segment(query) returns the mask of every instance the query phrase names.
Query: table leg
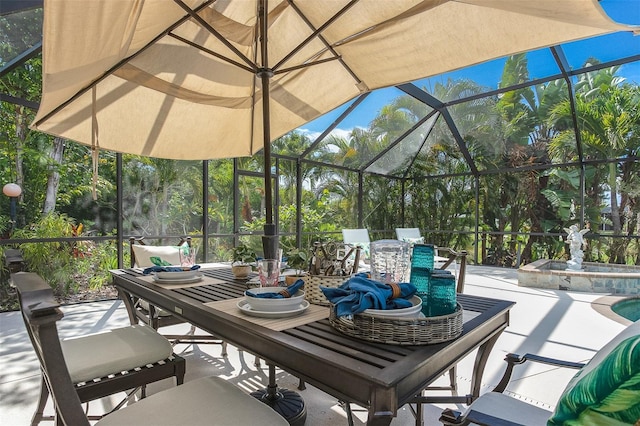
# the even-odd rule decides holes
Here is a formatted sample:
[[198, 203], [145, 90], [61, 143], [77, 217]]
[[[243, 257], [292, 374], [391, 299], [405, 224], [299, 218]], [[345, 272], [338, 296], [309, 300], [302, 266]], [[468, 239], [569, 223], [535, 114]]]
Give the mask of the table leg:
[[370, 426], [388, 426], [396, 415], [397, 407], [397, 396], [394, 389], [374, 389], [370, 398], [370, 404], [368, 412], [367, 425]]
[[123, 302], [127, 311], [129, 318], [131, 324], [134, 325], [138, 324], [138, 319], [135, 312], [135, 308], [133, 304], [132, 296], [129, 293], [122, 290], [118, 287], [117, 290], [119, 297]]
[[502, 333], [499, 332], [482, 344], [479, 348], [475, 359], [473, 373], [471, 383], [471, 395], [473, 400], [478, 399], [480, 392], [482, 378], [487, 361], [493, 347]]

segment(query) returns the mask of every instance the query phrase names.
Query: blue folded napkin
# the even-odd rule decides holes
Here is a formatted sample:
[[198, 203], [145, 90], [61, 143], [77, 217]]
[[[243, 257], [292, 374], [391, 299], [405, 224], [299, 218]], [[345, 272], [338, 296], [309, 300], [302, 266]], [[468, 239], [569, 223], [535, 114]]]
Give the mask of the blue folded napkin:
[[[156, 265], [154, 266], [148, 267], [143, 270], [143, 274], [146, 275], [150, 274], [154, 272], [183, 272], [185, 271], [184, 267], [176, 266], [160, 266]], [[197, 270], [202, 266], [198, 265], [194, 265], [186, 270]]]
[[261, 298], [286, 298], [290, 297], [294, 295], [302, 288], [304, 284], [304, 280], [298, 279], [295, 283], [287, 287], [286, 289], [279, 292], [273, 292], [255, 293], [249, 290], [246, 290], [245, 294], [252, 297]]
[[399, 293], [393, 298], [393, 290], [392, 286], [368, 278], [367, 274], [362, 273], [356, 275], [337, 288], [320, 287], [321, 291], [330, 302], [335, 305], [336, 314], [339, 318], [345, 316], [349, 318], [368, 309], [376, 309], [381, 310], [407, 308], [413, 306], [410, 300], [412, 296], [416, 293], [416, 287], [410, 283], [398, 283]]

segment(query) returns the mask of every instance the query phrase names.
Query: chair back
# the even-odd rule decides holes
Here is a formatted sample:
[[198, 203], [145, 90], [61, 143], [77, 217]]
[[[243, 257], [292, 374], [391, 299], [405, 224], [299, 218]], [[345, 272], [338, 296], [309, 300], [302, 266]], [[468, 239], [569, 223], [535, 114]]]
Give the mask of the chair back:
[[149, 245], [146, 244], [143, 236], [137, 237], [129, 237], [131, 267], [139, 267], [144, 268], [154, 266], [150, 259], [152, 257], [158, 257], [174, 265], [180, 265], [179, 248], [185, 244], [187, 244], [190, 248], [192, 245], [192, 241], [190, 236], [181, 237], [176, 246], [162, 245], [163, 246]]
[[406, 239], [415, 239], [420, 238], [422, 237], [419, 228], [395, 228], [397, 240], [403, 241]]
[[351, 247], [359, 247], [362, 249], [359, 258], [358, 262], [363, 262], [366, 260], [370, 259], [370, 244], [371, 240], [367, 229], [342, 229], [343, 238], [343, 242], [347, 245]]
[[59, 308], [59, 304], [55, 301], [51, 287], [35, 273], [19, 272], [11, 275], [17, 291], [18, 298], [23, 319], [33, 347], [39, 360], [43, 376], [53, 400], [56, 411], [56, 424], [86, 426], [90, 424], [82, 408], [80, 399], [69, 374], [62, 350], [56, 324], [64, 315]]
[[349, 244], [355, 245], [356, 244], [370, 244], [370, 239], [369, 234], [367, 229], [342, 229], [343, 238], [343, 242]]

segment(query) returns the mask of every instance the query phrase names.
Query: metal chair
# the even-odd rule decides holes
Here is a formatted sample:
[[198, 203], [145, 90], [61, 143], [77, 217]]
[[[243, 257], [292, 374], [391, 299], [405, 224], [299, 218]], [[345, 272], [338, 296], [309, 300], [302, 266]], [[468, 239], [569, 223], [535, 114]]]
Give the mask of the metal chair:
[[[255, 424], [279, 426], [287, 426], [288, 422], [267, 405], [249, 395], [231, 383], [217, 377], [204, 377], [150, 396], [104, 416], [96, 425], [107, 426], [111, 425], [206, 424]], [[89, 426], [90, 422], [82, 407], [82, 389], [72, 381], [73, 368], [68, 357], [68, 351], [64, 349], [58, 336], [57, 323], [64, 315], [53, 298], [53, 293], [47, 284], [30, 274], [14, 279], [17, 290], [23, 318], [35, 351], [40, 362], [43, 381], [53, 400], [56, 412], [55, 419], [57, 425], [78, 426]], [[124, 381], [127, 385], [136, 386], [134, 377], [156, 377], [161, 372], [178, 365], [185, 366], [182, 358], [177, 357], [157, 363], [150, 367], [142, 367], [142, 373], [134, 369], [126, 374], [115, 373], [116, 378], [105, 377], [98, 383]], [[183, 367], [180, 375], [175, 374], [181, 383], [184, 372]], [[131, 326], [130, 328], [149, 328], [145, 326]], [[94, 389], [98, 386], [86, 383]], [[157, 337], [162, 338], [154, 331]]]
[[[12, 274], [12, 281], [18, 291], [19, 300], [27, 331], [41, 363], [41, 388], [36, 410], [32, 418], [31, 425], [37, 425], [43, 420], [53, 420], [54, 416], [44, 416], [44, 409], [52, 388], [58, 382], [47, 374], [51, 368], [58, 370], [64, 367], [67, 374], [68, 390], [64, 398], [78, 400], [78, 403], [84, 403], [129, 390], [129, 395], [111, 411], [121, 408], [137, 390], [141, 388], [141, 398], [146, 396], [145, 385], [162, 379], [175, 377], [177, 385], [183, 384], [185, 372], [185, 359], [172, 353], [172, 347], [167, 340], [149, 327], [140, 325], [115, 329], [108, 332], [59, 341], [54, 322], [63, 316], [54, 299], [52, 288], [36, 273], [19, 272]], [[61, 352], [45, 359], [45, 352], [54, 354], [56, 350]], [[40, 335], [45, 329], [47, 337], [43, 340]], [[99, 419], [103, 416], [90, 416], [91, 421]], [[54, 396], [54, 407], [58, 410], [56, 398]]]
[[[442, 247], [434, 247], [435, 252], [434, 263], [434, 268], [445, 270], [452, 264], [456, 265], [457, 283], [456, 281], [456, 293], [463, 293], [465, 284], [467, 251], [456, 251], [450, 248]], [[405, 241], [413, 244], [418, 243], [424, 243], [424, 239], [421, 235], [419, 228], [396, 228], [396, 236], [398, 240]], [[450, 391], [454, 393], [457, 392], [457, 367], [455, 366], [449, 370], [449, 385], [441, 386], [430, 386], [424, 389], [425, 391], [444, 390]], [[415, 413], [417, 420], [421, 419], [422, 415], [420, 404], [428, 402], [433, 399], [421, 395], [416, 399], [417, 407]], [[446, 256], [439, 255], [444, 253]]]
[[[639, 391], [637, 385], [640, 374], [640, 321], [636, 321], [623, 330], [595, 354], [593, 358], [586, 364], [571, 362], [529, 354], [522, 356], [508, 353], [505, 359], [507, 366], [504, 374], [497, 386], [490, 392], [483, 394], [470, 405], [464, 413], [446, 409], [439, 420], [445, 425], [465, 425], [469, 424], [514, 426], [525, 424], [530, 426], [553, 424], [636, 424], [640, 418], [640, 408], [637, 403]], [[503, 394], [508, 385], [515, 366], [521, 365], [528, 361], [541, 363], [556, 367], [566, 367], [580, 370], [567, 385], [553, 413], [544, 409]]]
[[[396, 238], [401, 241], [405, 241], [411, 243], [412, 245], [416, 243], [425, 243], [424, 239], [421, 234], [420, 228], [396, 228]], [[434, 258], [434, 266], [443, 270], [442, 265], [448, 261], [448, 257], [439, 256], [437, 252]]]
[[[185, 245], [191, 246], [192, 242], [189, 236], [180, 238], [176, 246], [153, 246], [145, 244], [144, 237], [129, 237], [131, 261], [131, 267], [143, 267], [154, 266], [149, 257], [155, 256], [174, 264], [179, 264], [178, 247]], [[157, 331], [161, 328], [185, 323], [185, 321], [164, 310], [159, 309], [142, 299], [136, 298], [131, 302], [136, 312], [130, 313], [130, 319], [133, 325], [141, 322], [150, 326]], [[180, 343], [199, 344], [220, 344], [222, 348], [222, 355], [227, 356], [227, 343], [217, 337], [209, 334], [196, 334], [196, 327], [191, 325], [189, 332], [185, 334], [162, 334], [175, 345]], [[127, 295], [120, 294], [121, 298]]]
[[343, 238], [343, 242], [350, 247], [361, 247], [358, 265], [354, 265], [354, 270], [368, 271], [371, 267], [366, 263], [370, 261], [370, 242], [371, 242], [368, 230], [359, 228], [361, 229], [342, 229]]

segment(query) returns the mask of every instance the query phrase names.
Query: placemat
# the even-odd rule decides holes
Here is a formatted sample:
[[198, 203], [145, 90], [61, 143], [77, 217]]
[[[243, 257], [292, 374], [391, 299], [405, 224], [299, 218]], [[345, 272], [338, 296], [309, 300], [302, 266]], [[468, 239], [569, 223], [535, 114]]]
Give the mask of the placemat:
[[280, 331], [295, 327], [316, 321], [328, 318], [330, 308], [311, 304], [304, 312], [297, 316], [282, 318], [261, 318], [243, 314], [237, 306], [238, 301], [243, 300], [243, 297], [225, 300], [205, 303], [208, 306], [229, 314], [245, 319], [254, 323], [271, 329], [276, 331]]
[[225, 282], [221, 280], [204, 275], [202, 280], [194, 282], [188, 283], [177, 284], [173, 283], [159, 283], [154, 280], [152, 275], [139, 277], [142, 279], [152, 284], [169, 290], [174, 289], [190, 287], [206, 285], [217, 284], [221, 284]]

